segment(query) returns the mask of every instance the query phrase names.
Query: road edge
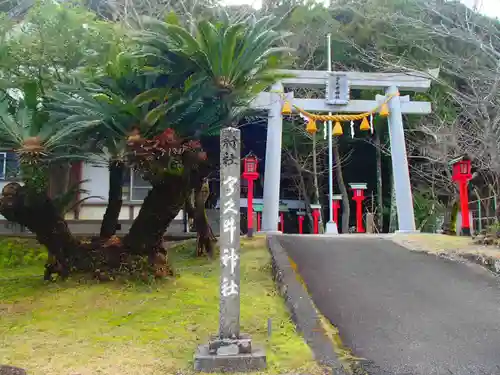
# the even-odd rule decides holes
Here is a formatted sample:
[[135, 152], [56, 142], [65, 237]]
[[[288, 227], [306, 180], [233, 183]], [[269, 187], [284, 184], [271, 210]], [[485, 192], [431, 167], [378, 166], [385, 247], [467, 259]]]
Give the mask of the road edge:
[[335, 352], [335, 348], [326, 331], [323, 325], [320, 317], [310, 297], [297, 278], [286, 252], [279, 242], [276, 235], [268, 235], [266, 239], [266, 243], [271, 256], [273, 278], [279, 293], [283, 298], [298, 332], [302, 335], [304, 339], [311, 349], [315, 358], [318, 363], [331, 369], [333, 375], [346, 375], [342, 365]]
[[442, 251], [433, 251], [422, 249], [418, 249], [403, 241], [400, 241], [393, 237], [389, 239], [394, 243], [406, 249], [411, 252], [417, 252], [424, 253], [428, 255], [433, 255], [440, 258], [450, 260], [457, 262], [462, 262], [477, 265], [492, 273], [496, 276], [500, 276], [500, 259], [482, 254], [470, 252], [465, 252], [461, 253]]

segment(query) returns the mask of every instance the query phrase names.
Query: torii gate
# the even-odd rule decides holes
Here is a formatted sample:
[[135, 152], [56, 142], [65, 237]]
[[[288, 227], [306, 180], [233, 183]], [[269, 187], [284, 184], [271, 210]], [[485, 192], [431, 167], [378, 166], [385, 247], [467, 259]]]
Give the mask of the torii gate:
[[[261, 92], [252, 104], [252, 108], [268, 110], [268, 120], [265, 165], [264, 192], [264, 203], [262, 221], [262, 232], [269, 232], [276, 231], [279, 213], [282, 135], [282, 108], [284, 87], [291, 88], [318, 88], [325, 87], [330, 76], [345, 75], [351, 89], [383, 89], [387, 95], [399, 94], [399, 90], [417, 92], [425, 92], [430, 88], [431, 82], [430, 76], [436, 77], [440, 70], [431, 71], [427, 74], [416, 72], [411, 74], [395, 73], [327, 72], [323, 71], [291, 70], [279, 71], [293, 77], [274, 84], [270, 92]], [[412, 196], [404, 133], [402, 114], [419, 114], [423, 115], [431, 113], [431, 104], [427, 102], [412, 102], [408, 96], [403, 97], [396, 95], [388, 102], [389, 112], [388, 120], [391, 149], [393, 177], [396, 198], [399, 232], [410, 233], [416, 231]], [[375, 100], [348, 100], [346, 105], [329, 105], [325, 99], [302, 99], [293, 97], [293, 91], [286, 94], [287, 100], [296, 106], [311, 112], [354, 113], [368, 112], [384, 101], [385, 96], [377, 95]]]

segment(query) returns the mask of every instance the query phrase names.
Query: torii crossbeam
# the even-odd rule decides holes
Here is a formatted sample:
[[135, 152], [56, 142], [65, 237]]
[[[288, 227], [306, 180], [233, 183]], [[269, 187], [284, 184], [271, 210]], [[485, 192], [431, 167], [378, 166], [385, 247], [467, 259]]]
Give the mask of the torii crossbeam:
[[[432, 76], [436, 77], [439, 71], [433, 71], [427, 74], [416, 72], [411, 74], [393, 73], [326, 72], [322, 71], [290, 70], [280, 71], [292, 76], [272, 86], [271, 92], [262, 92], [252, 104], [252, 108], [268, 110], [268, 119], [264, 187], [264, 201], [262, 225], [262, 232], [269, 232], [276, 231], [278, 222], [280, 193], [282, 133], [282, 116], [281, 111], [284, 88], [325, 87], [330, 74], [346, 74], [351, 89], [383, 89], [387, 95], [399, 94], [399, 90], [415, 92], [425, 92], [430, 88]], [[398, 95], [392, 98], [388, 103], [390, 113], [388, 118], [394, 183], [396, 198], [399, 232], [410, 233], [416, 231], [412, 196], [405, 142], [402, 114], [419, 114], [423, 115], [431, 113], [431, 104], [427, 102], [411, 102], [409, 96], [402, 97]], [[346, 105], [328, 105], [325, 99], [306, 99], [294, 98], [293, 92], [286, 94], [288, 100], [294, 105], [310, 112], [359, 113], [370, 111], [384, 100], [385, 96], [377, 95], [375, 100], [349, 100]]]

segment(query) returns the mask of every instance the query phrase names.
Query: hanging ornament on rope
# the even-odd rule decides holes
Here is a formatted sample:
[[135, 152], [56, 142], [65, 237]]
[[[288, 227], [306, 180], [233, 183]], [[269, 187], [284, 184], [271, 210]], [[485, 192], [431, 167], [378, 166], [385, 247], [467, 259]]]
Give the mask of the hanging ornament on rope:
[[284, 115], [288, 115], [292, 114], [292, 109], [291, 105], [288, 101], [284, 101], [281, 112]]
[[308, 122], [306, 127], [306, 131], [311, 135], [316, 133], [318, 129], [317, 128], [316, 124], [316, 120], [311, 118]]
[[[335, 125], [333, 129], [333, 135], [338, 136], [342, 135], [343, 131], [341, 121], [351, 121], [351, 136], [354, 137], [353, 121], [362, 120], [360, 127], [360, 130], [366, 131], [370, 130], [373, 135], [374, 130], [373, 121], [373, 115], [378, 112], [381, 116], [386, 117], [389, 115], [389, 109], [387, 104], [393, 97], [399, 95], [398, 94], [389, 95], [381, 105], [374, 108], [372, 111], [359, 114], [354, 114], [350, 115], [346, 114], [326, 115], [316, 114], [310, 113], [296, 106], [292, 106], [289, 102], [285, 100], [282, 109], [282, 113], [288, 114], [292, 112], [292, 107], [296, 109], [302, 119], [307, 120], [306, 131], [311, 134], [315, 134], [318, 130], [316, 123], [318, 121], [323, 121], [324, 138], [328, 136], [326, 127], [327, 123], [325, 122], [335, 121]], [[370, 118], [368, 122], [368, 117]]]
[[362, 131], [365, 131], [370, 130], [370, 125], [366, 116], [362, 120], [360, 127], [361, 132]]
[[385, 117], [387, 117], [389, 114], [389, 109], [387, 103], [383, 103], [381, 107], [380, 108], [380, 113], [379, 111], [380, 116]]
[[337, 120], [333, 129], [333, 135], [335, 136], [339, 136], [343, 134], [343, 130], [340, 122], [338, 121]]

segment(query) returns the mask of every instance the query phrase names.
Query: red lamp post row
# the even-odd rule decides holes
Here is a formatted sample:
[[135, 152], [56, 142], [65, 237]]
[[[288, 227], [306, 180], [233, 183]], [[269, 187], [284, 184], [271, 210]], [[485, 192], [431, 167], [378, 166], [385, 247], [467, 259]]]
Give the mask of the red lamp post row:
[[[471, 168], [471, 160], [465, 155], [449, 162], [453, 165], [453, 171], [452, 180], [458, 184], [460, 193], [461, 210], [462, 218], [462, 235], [471, 236], [468, 202], [468, 193], [467, 186], [472, 177]], [[248, 188], [247, 205], [248, 237], [253, 237], [253, 190], [254, 182], [258, 177], [258, 160], [255, 155], [249, 154], [244, 159], [244, 167], [243, 178], [247, 180]], [[364, 233], [362, 217], [362, 203], [365, 198], [364, 192], [367, 188], [367, 183], [351, 183], [350, 186], [353, 193], [353, 199], [356, 203], [356, 228], [358, 233]], [[311, 205], [313, 221], [313, 233], [318, 235], [319, 229], [320, 205]], [[334, 222], [338, 224], [338, 210], [343, 196], [334, 194], [332, 203], [334, 218]], [[299, 230], [299, 234], [303, 234], [303, 223], [305, 214], [302, 210], [297, 213]], [[280, 211], [279, 224], [278, 230], [284, 231], [284, 213]], [[261, 213], [257, 211], [257, 231], [260, 231]]]
[[[254, 182], [258, 177], [258, 160], [256, 156], [251, 153], [244, 158], [244, 171], [242, 176], [247, 182], [248, 193], [247, 196], [247, 229], [248, 237], [252, 237], [254, 232], [253, 223], [253, 204]], [[350, 186], [353, 191], [353, 200], [356, 201], [357, 233], [363, 233], [364, 231], [362, 220], [362, 203], [365, 198], [364, 191], [367, 187], [365, 183], [351, 183]], [[311, 205], [313, 220], [313, 233], [318, 235], [319, 231], [320, 205]], [[334, 216], [334, 221], [338, 224], [338, 210], [340, 206], [341, 195], [334, 195], [332, 203]], [[305, 212], [297, 212], [299, 228], [299, 233], [303, 234], [303, 224]], [[278, 230], [284, 232], [284, 214], [282, 210], [280, 213]], [[257, 211], [257, 231], [260, 231], [261, 213]], [[468, 220], [468, 216], [466, 221], [464, 219], [464, 226]]]

